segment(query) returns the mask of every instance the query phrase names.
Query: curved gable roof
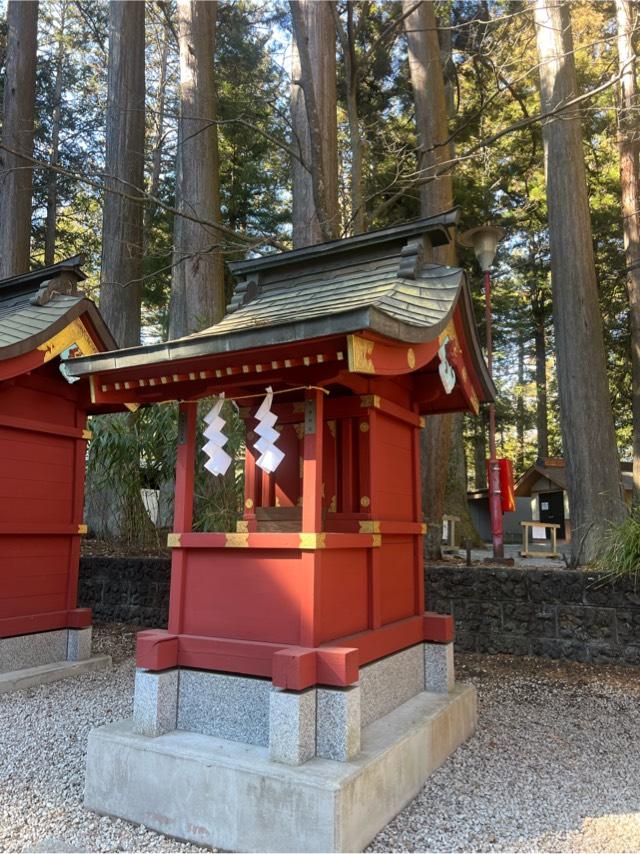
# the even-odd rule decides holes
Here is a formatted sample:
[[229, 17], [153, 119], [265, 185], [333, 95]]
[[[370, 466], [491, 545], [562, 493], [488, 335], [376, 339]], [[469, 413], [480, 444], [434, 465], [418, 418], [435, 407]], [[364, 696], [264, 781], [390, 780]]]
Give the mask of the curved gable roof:
[[21, 275], [0, 280], [0, 360], [10, 359], [37, 349], [75, 320], [84, 316], [88, 317], [102, 347], [109, 350], [118, 346], [93, 302], [77, 290], [77, 284], [86, 278], [80, 267], [83, 257], [75, 256], [62, 262]]

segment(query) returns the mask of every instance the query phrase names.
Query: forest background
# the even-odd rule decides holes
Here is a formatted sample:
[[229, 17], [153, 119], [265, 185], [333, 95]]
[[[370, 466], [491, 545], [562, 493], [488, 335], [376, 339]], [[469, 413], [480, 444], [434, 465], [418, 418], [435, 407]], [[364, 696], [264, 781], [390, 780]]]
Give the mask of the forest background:
[[[85, 255], [86, 290], [96, 299], [122, 345], [190, 333], [219, 319], [234, 287], [224, 261], [399, 223], [453, 203], [462, 207], [461, 229], [489, 221], [508, 230], [494, 272], [494, 341], [499, 455], [511, 458], [519, 475], [538, 457], [563, 456], [552, 301], [550, 243], [535, 7], [541, 2], [315, 2], [96, 2], [92, 0], [51, 0], [39, 3], [13, 0], [0, 7], [0, 96], [5, 100], [0, 167], [6, 201], [30, 177], [28, 235], [17, 234], [0, 204], [0, 278], [79, 253]], [[570, 14], [577, 88], [571, 119], [579, 123], [593, 237], [593, 253], [609, 392], [620, 459], [633, 456], [631, 334], [621, 194], [620, 125], [637, 117], [622, 108], [618, 2], [556, 3]], [[113, 481], [115, 459], [130, 460], [117, 474], [124, 481], [132, 459], [141, 460], [132, 487], [171, 480], [171, 416], [166, 414], [105, 420], [97, 432], [103, 474]], [[486, 487], [486, 414], [457, 421], [452, 428], [445, 508], [463, 515], [466, 489]], [[5, 82], [17, 74], [21, 82], [22, 115], [33, 109], [32, 143], [10, 129]], [[480, 336], [484, 340], [482, 282], [471, 253], [459, 247], [457, 260], [470, 272]], [[208, 525], [228, 524], [226, 503], [219, 495]], [[416, 64], [422, 56], [425, 102], [421, 104]], [[433, 147], [424, 142], [439, 124], [446, 134]], [[133, 512], [128, 537], [141, 536]], [[636, 40], [635, 11], [629, 24], [630, 44]], [[575, 427], [589, 434], [587, 420]]]

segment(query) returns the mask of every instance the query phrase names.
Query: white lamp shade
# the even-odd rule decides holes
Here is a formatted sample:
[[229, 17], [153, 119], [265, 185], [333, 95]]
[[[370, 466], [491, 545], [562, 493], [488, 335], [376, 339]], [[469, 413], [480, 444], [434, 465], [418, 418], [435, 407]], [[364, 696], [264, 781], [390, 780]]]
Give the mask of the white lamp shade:
[[469, 248], [473, 248], [477, 260], [482, 271], [485, 272], [491, 268], [494, 260], [498, 244], [505, 237], [505, 230], [499, 227], [486, 224], [468, 230], [459, 239], [460, 244]]

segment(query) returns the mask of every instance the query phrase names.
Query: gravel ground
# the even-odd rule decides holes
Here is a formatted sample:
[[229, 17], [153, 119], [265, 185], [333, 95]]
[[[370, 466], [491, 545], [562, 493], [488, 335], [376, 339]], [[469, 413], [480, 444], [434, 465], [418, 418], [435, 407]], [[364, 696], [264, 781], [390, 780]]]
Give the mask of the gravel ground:
[[[475, 683], [479, 692], [479, 732], [433, 775], [419, 796], [373, 842], [370, 851], [640, 851], [640, 674], [639, 670], [499, 656], [459, 655], [458, 677]], [[113, 655], [113, 673], [93, 674], [0, 697], [0, 851], [204, 851], [122, 821], [93, 815], [81, 807], [87, 733], [95, 726], [131, 715], [134, 629], [129, 626], [96, 629], [95, 649]]]

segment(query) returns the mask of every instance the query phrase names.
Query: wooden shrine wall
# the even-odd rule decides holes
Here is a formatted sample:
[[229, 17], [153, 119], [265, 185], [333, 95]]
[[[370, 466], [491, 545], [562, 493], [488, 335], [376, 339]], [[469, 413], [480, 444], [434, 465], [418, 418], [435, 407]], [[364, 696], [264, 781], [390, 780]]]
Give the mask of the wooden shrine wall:
[[78, 408], [78, 393], [75, 387], [68, 385], [58, 372], [56, 364], [50, 364], [31, 374], [0, 384], [0, 637], [68, 626], [68, 612], [76, 607], [77, 578], [83, 510], [83, 495], [87, 434], [85, 430], [86, 413]]

